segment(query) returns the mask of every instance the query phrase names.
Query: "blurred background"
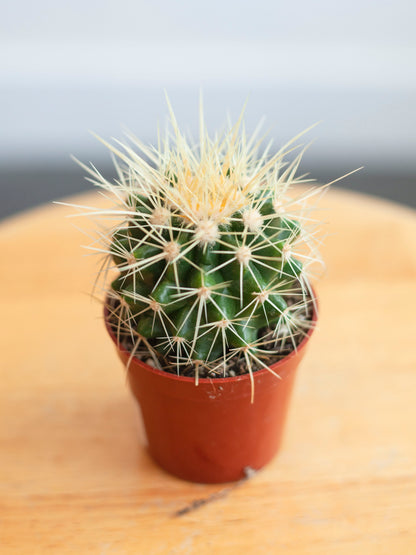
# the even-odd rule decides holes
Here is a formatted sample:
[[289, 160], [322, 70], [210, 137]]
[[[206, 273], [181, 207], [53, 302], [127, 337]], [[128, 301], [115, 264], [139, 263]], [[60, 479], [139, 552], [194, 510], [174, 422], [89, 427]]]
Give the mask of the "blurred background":
[[82, 171], [69, 158], [70, 153], [85, 162], [91, 161], [109, 176], [113, 174], [107, 150], [89, 133], [89, 129], [106, 138], [122, 138], [125, 126], [146, 142], [155, 142], [158, 124], [165, 125], [167, 110], [163, 91], [167, 91], [181, 125], [197, 135], [199, 90], [203, 89], [206, 118], [212, 131], [224, 123], [227, 113], [236, 118], [247, 98], [246, 125], [252, 130], [263, 115], [266, 129], [278, 147], [314, 122], [322, 122], [307, 135], [314, 143], [304, 158], [302, 169], [322, 181], [329, 181], [362, 165], [366, 168], [341, 182], [340, 186], [384, 197], [416, 207], [416, 164], [415, 147], [416, 35], [414, 31], [416, 4], [410, 0], [351, 0], [344, 2], [325, 0], [291, 2], [230, 0], [192, 1], [144, 0], [73, 0], [69, 2], [16, 0], [2, 4], [0, 34], [0, 217], [89, 188]]

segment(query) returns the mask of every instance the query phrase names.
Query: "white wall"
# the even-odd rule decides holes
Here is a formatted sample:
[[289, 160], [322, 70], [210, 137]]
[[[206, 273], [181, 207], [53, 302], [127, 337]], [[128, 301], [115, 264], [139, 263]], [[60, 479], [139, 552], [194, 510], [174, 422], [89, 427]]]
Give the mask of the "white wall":
[[82, 1], [14, 0], [3, 7], [0, 22], [0, 165], [23, 161], [66, 162], [69, 151], [84, 159], [102, 157], [103, 149], [87, 134], [90, 128], [104, 136], [119, 135], [124, 124], [146, 140], [154, 140], [157, 120], [163, 122], [166, 112], [163, 89], [168, 91], [182, 123], [192, 129], [196, 127], [199, 88], [204, 89], [207, 116], [213, 127], [221, 124], [228, 109], [235, 116], [248, 96], [247, 121], [252, 127], [264, 113], [270, 133], [279, 143], [319, 119], [323, 123], [309, 135], [317, 140], [309, 155], [316, 161], [388, 165], [399, 168], [416, 168], [415, 145], [416, 38], [413, 28], [416, 15], [416, 4], [410, 1], [368, 1], [301, 0], [297, 2], [197, 1]]

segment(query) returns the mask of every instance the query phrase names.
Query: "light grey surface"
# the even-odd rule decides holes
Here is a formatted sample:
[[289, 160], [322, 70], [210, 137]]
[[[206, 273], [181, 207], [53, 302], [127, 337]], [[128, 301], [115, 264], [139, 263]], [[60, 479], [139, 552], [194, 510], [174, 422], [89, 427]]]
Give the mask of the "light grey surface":
[[332, 0], [299, 0], [295, 3], [257, 0], [255, 4], [249, 0], [212, 0], [208, 3], [197, 0], [182, 0], [176, 3], [165, 0], [117, 0], [73, 0], [67, 4], [50, 0], [38, 0], [35, 4], [30, 0], [20, 0], [8, 3], [0, 21], [0, 34], [10, 37], [16, 36], [20, 39], [42, 37], [49, 40], [74, 38], [79, 41], [88, 38], [95, 41], [131, 39], [159, 40], [169, 37], [173, 40], [219, 40], [229, 38], [250, 40], [263, 39], [277, 39], [310, 42], [336, 40], [365, 41], [370, 43], [391, 42], [405, 43], [414, 38], [414, 21], [410, 16], [415, 14], [414, 3], [409, 0], [353, 0], [337, 3]]
[[416, 103], [416, 35], [414, 31], [416, 4], [410, 0], [351, 0], [347, 3], [328, 0], [288, 2], [233, 0], [192, 1], [146, 0], [74, 0], [68, 4], [48, 0], [21, 0], [5, 4], [0, 22], [0, 210], [2, 215], [85, 188], [81, 173], [68, 164], [69, 153], [105, 168], [109, 162], [102, 146], [87, 131], [91, 130], [106, 138], [121, 137], [124, 124], [145, 142], [155, 142], [157, 122], [163, 126], [167, 113], [163, 90], [168, 92], [181, 125], [197, 133], [199, 90], [204, 92], [206, 117], [211, 131], [222, 125], [228, 110], [235, 120], [247, 98], [246, 125], [251, 131], [263, 115], [276, 148], [313, 123], [322, 121], [304, 140], [315, 142], [305, 155], [304, 167], [320, 178], [332, 178], [363, 165], [365, 170], [342, 185], [385, 196], [414, 206]]
[[410, 0], [351, 0], [347, 3], [328, 0], [288, 2], [232, 0], [192, 1], [146, 0], [74, 0], [67, 4], [50, 0], [8, 2], [0, 20], [0, 121], [0, 165], [20, 164], [30, 160], [38, 165], [64, 162], [68, 153], [74, 153], [83, 159], [97, 159], [100, 149], [86, 131], [92, 130], [105, 137], [120, 136], [120, 127], [125, 124], [146, 141], [155, 139], [156, 122], [163, 123], [167, 112], [163, 90], [169, 93], [181, 124], [196, 132], [198, 91], [204, 89], [207, 117], [213, 129], [222, 124], [228, 109], [235, 118], [248, 97], [247, 124], [252, 129], [263, 114], [278, 145], [318, 120], [323, 124], [309, 137], [318, 139], [312, 152], [316, 165], [327, 165], [327, 158], [356, 165], [389, 161], [391, 166], [416, 169], [414, 150], [416, 119], [415, 101], [416, 83], [416, 35], [414, 31], [416, 4]]

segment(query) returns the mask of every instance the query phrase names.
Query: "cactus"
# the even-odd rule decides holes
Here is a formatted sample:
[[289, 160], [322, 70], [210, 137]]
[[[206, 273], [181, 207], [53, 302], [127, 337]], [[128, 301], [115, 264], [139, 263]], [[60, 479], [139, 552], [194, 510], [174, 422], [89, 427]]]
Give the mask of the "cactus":
[[[155, 366], [180, 374], [191, 367], [196, 380], [201, 376], [224, 376], [229, 362], [234, 357], [242, 359], [250, 375], [258, 368], [267, 367], [282, 355], [282, 346], [294, 348], [312, 325], [311, 318], [314, 297], [310, 282], [310, 266], [319, 260], [316, 235], [317, 223], [310, 215], [307, 201], [321, 189], [313, 186], [294, 197], [287, 193], [293, 185], [314, 181], [296, 175], [303, 151], [296, 155], [294, 144], [297, 137], [272, 156], [268, 155], [270, 144], [259, 156], [258, 132], [247, 138], [241, 118], [221, 135], [210, 138], [202, 117], [199, 145], [195, 147], [181, 132], [170, 107], [172, 132], [166, 134], [157, 149], [145, 146], [136, 137], [128, 136], [132, 145], [120, 143], [115, 146], [103, 141], [112, 152], [118, 176], [116, 182], [109, 182], [93, 167], [82, 166], [90, 173], [90, 180], [114, 196], [117, 205], [114, 210], [101, 211], [102, 215], [118, 219], [117, 224], [107, 233], [99, 233], [100, 245], [91, 247], [106, 256], [106, 270], [117, 270], [110, 289], [111, 320], [120, 337], [130, 337], [133, 355], [143, 348], [149, 352]], [[293, 151], [295, 155], [291, 162], [285, 161], [286, 154]]]

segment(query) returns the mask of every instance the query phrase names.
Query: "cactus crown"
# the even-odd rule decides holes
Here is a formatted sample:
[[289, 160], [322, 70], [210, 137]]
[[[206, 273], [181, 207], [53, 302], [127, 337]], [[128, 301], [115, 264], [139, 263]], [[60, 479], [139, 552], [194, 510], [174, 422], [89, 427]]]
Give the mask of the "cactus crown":
[[102, 215], [123, 220], [105, 234], [99, 234], [100, 245], [91, 247], [106, 255], [107, 269], [116, 268], [117, 275], [110, 287], [110, 308], [113, 324], [120, 338], [130, 337], [133, 355], [145, 347], [150, 353], [156, 366], [181, 374], [192, 368], [195, 376], [224, 376], [228, 362], [238, 356], [244, 361], [249, 372], [269, 364], [282, 354], [282, 347], [291, 345], [294, 349], [311, 326], [313, 295], [309, 281], [311, 264], [319, 259], [317, 252], [316, 223], [310, 216], [307, 200], [321, 189], [315, 186], [295, 197], [287, 193], [293, 185], [313, 181], [296, 175], [303, 151], [289, 163], [284, 156], [293, 150], [294, 139], [272, 156], [268, 157], [269, 145], [260, 156], [257, 133], [247, 138], [241, 118], [221, 135], [210, 138], [204, 124], [201, 110], [199, 145], [195, 146], [181, 133], [171, 109], [171, 127], [157, 149], [145, 146], [135, 137], [129, 136], [132, 146], [120, 143], [116, 147], [103, 141], [112, 151], [119, 179], [110, 183], [93, 167], [82, 166], [90, 173], [90, 180], [113, 195], [117, 204], [116, 210], [102, 211]]

